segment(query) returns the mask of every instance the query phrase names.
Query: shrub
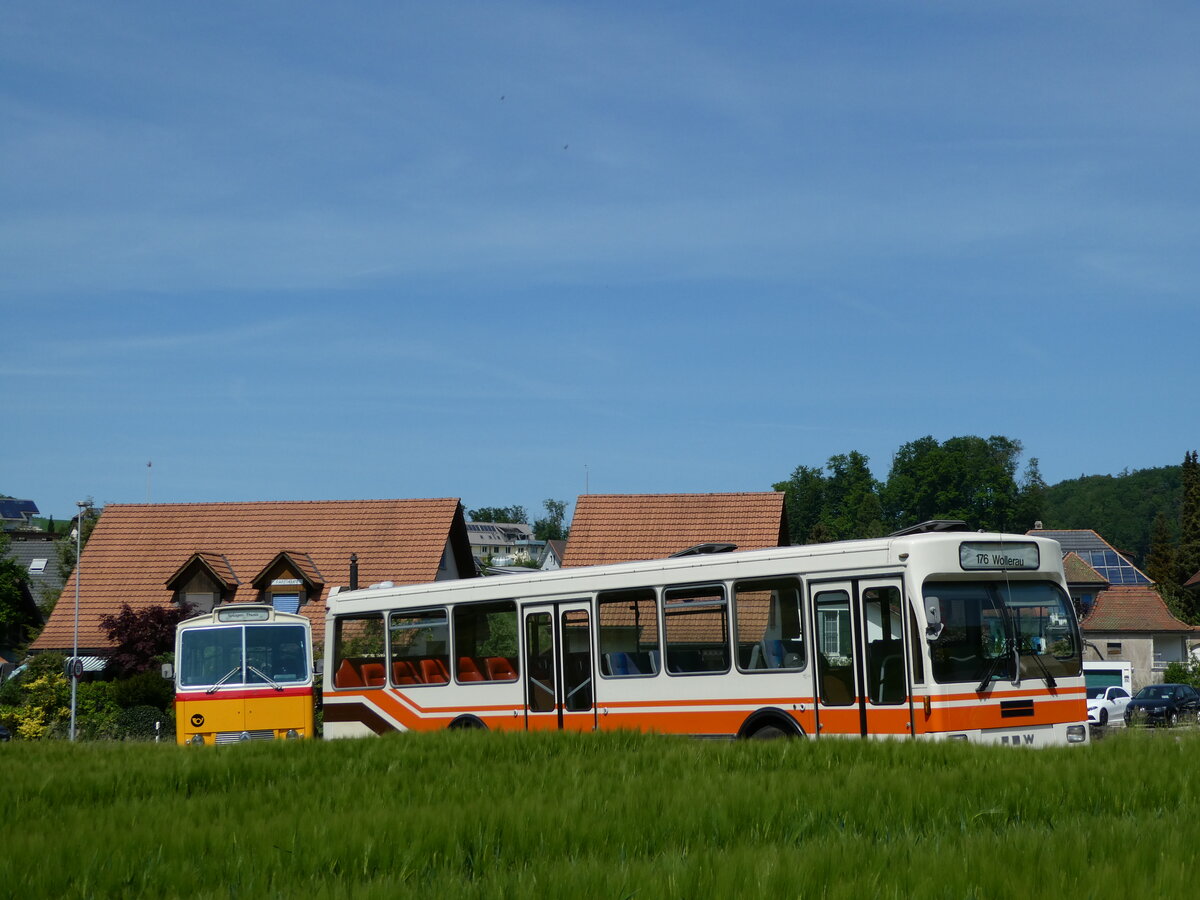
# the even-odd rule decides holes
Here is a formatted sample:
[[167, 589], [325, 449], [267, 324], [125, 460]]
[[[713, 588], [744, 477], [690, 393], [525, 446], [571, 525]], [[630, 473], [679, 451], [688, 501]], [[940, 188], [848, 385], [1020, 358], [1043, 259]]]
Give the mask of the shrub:
[[[143, 705], [121, 710], [115, 718], [120, 738], [135, 740], [153, 740], [158, 734], [172, 739], [173, 730], [162, 710], [153, 706]], [[160, 730], [156, 730], [156, 722], [160, 725]]]
[[[66, 738], [70, 731], [70, 683], [62, 671], [64, 657], [59, 654], [42, 654], [34, 658], [22, 674], [6, 683], [0, 703], [0, 723], [6, 724], [16, 737], [25, 740], [39, 740], [49, 738]], [[116, 716], [120, 709], [112, 697], [112, 684], [107, 682], [81, 682], [76, 689], [76, 734], [81, 739], [110, 739], [118, 736]]]
[[1163, 673], [1163, 683], [1179, 683], [1188, 684], [1200, 691], [1200, 660], [1190, 656], [1186, 661], [1169, 663]]
[[116, 704], [125, 709], [141, 706], [151, 706], [161, 711], [170, 707], [174, 696], [174, 689], [172, 683], [165, 679], [156, 671], [147, 671], [127, 678], [112, 682], [112, 697]]

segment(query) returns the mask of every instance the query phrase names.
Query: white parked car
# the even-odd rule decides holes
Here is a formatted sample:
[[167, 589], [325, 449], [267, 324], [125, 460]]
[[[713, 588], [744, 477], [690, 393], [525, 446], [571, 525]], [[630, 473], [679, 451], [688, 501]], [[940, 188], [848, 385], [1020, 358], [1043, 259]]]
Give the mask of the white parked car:
[[1114, 686], [1106, 687], [1087, 687], [1087, 704], [1089, 724], [1103, 727], [1109, 724], [1123, 725], [1125, 710], [1131, 699], [1129, 692], [1124, 687]]

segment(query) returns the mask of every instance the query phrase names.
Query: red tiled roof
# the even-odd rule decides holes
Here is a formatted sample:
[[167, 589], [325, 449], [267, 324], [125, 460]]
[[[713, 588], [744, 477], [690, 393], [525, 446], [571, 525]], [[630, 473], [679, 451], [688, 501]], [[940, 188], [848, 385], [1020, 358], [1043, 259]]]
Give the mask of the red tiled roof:
[[1081, 623], [1084, 633], [1099, 632], [1192, 632], [1198, 629], [1181, 621], [1171, 614], [1162, 598], [1150, 587], [1142, 585], [1121, 585], [1112, 587], [1099, 593], [1092, 611]]
[[[320, 595], [310, 598], [300, 611], [313, 621], [315, 629], [322, 629], [329, 588], [349, 585], [349, 555], [357, 552], [360, 586], [387, 580], [400, 584], [434, 581], [448, 540], [464, 577], [474, 575], [461, 508], [457, 499], [399, 500], [106, 505], [80, 560], [79, 647], [101, 650], [109, 645], [98, 623], [102, 615], [114, 613], [126, 602], [135, 610], [173, 602], [168, 580], [198, 554], [225, 579], [230, 573], [236, 585], [233, 601], [259, 600], [251, 582], [283, 551], [317, 582], [324, 582]], [[34, 650], [57, 650], [72, 647], [75, 579], [72, 574], [42, 634], [33, 645]]]
[[1071, 551], [1064, 556], [1062, 560], [1066, 579], [1069, 584], [1108, 584], [1107, 580], [1075, 552]]
[[567, 567], [657, 559], [702, 543], [732, 542], [741, 550], [760, 549], [788, 544], [783, 492], [760, 492], [756, 493], [630, 495], [582, 495], [578, 499], [562, 564]]
[[1185, 582], [1184, 587], [1192, 587], [1200, 584], [1200, 571], [1197, 571], [1194, 575]]

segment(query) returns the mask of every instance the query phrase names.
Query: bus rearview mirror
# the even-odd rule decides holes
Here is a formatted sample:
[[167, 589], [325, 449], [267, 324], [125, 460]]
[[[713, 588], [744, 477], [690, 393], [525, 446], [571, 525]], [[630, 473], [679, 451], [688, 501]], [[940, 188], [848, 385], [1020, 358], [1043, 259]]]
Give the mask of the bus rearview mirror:
[[941, 617], [940, 602], [939, 598], [935, 596], [926, 597], [926, 610], [927, 620], [926, 637], [928, 642], [934, 642], [940, 637], [944, 627]]

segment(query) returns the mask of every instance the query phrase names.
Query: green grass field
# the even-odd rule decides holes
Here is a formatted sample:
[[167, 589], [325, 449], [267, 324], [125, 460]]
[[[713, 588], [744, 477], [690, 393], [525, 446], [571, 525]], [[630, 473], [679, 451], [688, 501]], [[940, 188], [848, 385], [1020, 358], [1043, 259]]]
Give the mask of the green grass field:
[[627, 734], [521, 735], [455, 732], [349, 741], [197, 748], [147, 744], [0, 744], [0, 891], [15, 897], [527, 897], [680, 898], [735, 897], [1186, 897], [1195, 889], [1200, 845], [1200, 733], [1118, 735], [1088, 747], [1040, 750], [830, 740], [720, 743]]

